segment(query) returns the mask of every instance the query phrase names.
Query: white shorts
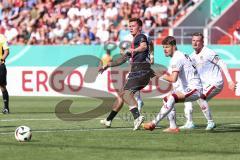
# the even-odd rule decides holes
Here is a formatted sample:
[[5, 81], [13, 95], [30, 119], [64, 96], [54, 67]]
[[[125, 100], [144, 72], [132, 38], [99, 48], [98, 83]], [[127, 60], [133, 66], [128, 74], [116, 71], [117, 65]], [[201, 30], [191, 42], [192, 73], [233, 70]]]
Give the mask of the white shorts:
[[201, 98], [208, 100], [209, 100], [215, 96], [220, 93], [223, 88], [224, 84], [222, 83], [223, 84], [213, 85], [210, 84], [203, 87], [203, 97]]
[[192, 89], [188, 88], [184, 90], [183, 93], [185, 96], [185, 102], [192, 102], [197, 100], [201, 97], [202, 93], [202, 88], [200, 89]]
[[202, 88], [193, 88], [195, 89], [188, 88], [184, 89], [181, 87], [179, 87], [174, 90], [182, 93], [185, 95], [185, 102], [192, 102], [197, 100], [201, 97], [202, 93]]

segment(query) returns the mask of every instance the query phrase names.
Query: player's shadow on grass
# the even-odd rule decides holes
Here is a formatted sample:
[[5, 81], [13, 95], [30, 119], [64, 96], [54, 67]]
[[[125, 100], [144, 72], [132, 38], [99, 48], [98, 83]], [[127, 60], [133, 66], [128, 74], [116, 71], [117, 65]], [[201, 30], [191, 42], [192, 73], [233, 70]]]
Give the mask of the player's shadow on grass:
[[240, 123], [234, 123], [236, 124], [230, 123], [225, 123], [221, 124], [217, 124], [217, 126], [213, 131], [214, 133], [218, 133], [233, 132], [240, 132]]
[[[238, 124], [228, 123], [220, 124], [218, 123], [216, 127], [212, 130], [208, 131], [205, 130], [206, 126], [206, 124], [197, 124], [194, 129], [186, 130], [181, 130], [180, 133], [198, 134], [207, 133], [205, 132], [210, 133], [217, 133], [234, 132], [240, 132], [240, 123]], [[158, 130], [159, 131], [162, 132], [162, 129], [165, 129], [169, 126], [162, 125], [160, 126], [153, 131], [156, 131], [151, 133], [154, 134], [159, 134]], [[169, 134], [168, 132], [167, 134]]]

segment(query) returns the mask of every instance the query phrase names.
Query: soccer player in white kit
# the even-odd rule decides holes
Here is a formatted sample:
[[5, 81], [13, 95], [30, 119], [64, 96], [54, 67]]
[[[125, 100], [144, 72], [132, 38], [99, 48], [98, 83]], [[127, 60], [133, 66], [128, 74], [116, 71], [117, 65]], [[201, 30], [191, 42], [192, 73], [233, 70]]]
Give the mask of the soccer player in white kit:
[[[211, 112], [208, 105], [207, 101], [208, 101], [219, 93], [220, 93], [224, 86], [224, 83], [221, 71], [222, 70], [228, 82], [228, 85], [229, 89], [234, 90], [235, 88], [235, 83], [233, 82], [229, 73], [226, 65], [219, 57], [214, 51], [204, 46], [204, 43], [203, 38], [204, 40], [203, 34], [199, 33], [194, 33], [192, 37], [192, 46], [194, 50], [194, 51], [190, 56], [190, 57], [195, 64], [203, 86], [203, 94], [201, 98], [197, 101], [200, 106], [203, 113], [208, 122], [207, 125], [206, 130], [211, 130], [216, 127], [216, 126], [212, 118]], [[181, 129], [189, 129], [193, 128], [194, 125], [192, 119], [192, 106], [191, 104], [187, 106], [186, 105], [184, 110], [187, 121], [184, 126], [178, 127]]]
[[[177, 82], [178, 78], [182, 86], [182, 90], [181, 91], [177, 90], [171, 93], [166, 97], [163, 100], [164, 104], [161, 109], [160, 111], [153, 121], [146, 123], [143, 124], [144, 129], [149, 130], [153, 130], [159, 122], [167, 116], [172, 109], [174, 109], [174, 104], [179, 102], [183, 102], [194, 101], [198, 99], [199, 99], [202, 94], [202, 86], [200, 78], [194, 65], [189, 57], [181, 52], [177, 50], [176, 41], [175, 37], [169, 36], [164, 39], [162, 43], [165, 55], [165, 56], [170, 57], [171, 57], [171, 59], [168, 71], [170, 71], [170, 74], [164, 74], [161, 78], [169, 82], [173, 83]], [[174, 117], [170, 118], [170, 125], [174, 123], [176, 127], [172, 126], [163, 131], [167, 132], [179, 132], [179, 130], [176, 125], [175, 118], [174, 120], [175, 114]]]

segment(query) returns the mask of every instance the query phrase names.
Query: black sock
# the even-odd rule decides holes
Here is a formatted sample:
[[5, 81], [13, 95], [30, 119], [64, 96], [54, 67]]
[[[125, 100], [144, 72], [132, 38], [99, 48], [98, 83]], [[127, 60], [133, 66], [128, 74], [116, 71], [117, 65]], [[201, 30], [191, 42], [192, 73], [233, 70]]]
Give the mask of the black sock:
[[117, 114], [118, 112], [112, 110], [108, 117], [107, 116], [107, 121], [111, 121], [110, 120], [112, 121]]
[[8, 91], [6, 90], [2, 92], [2, 95], [4, 104], [4, 108], [9, 109], [9, 98]]
[[135, 120], [136, 119], [140, 116], [140, 114], [138, 108], [134, 108], [130, 110]]

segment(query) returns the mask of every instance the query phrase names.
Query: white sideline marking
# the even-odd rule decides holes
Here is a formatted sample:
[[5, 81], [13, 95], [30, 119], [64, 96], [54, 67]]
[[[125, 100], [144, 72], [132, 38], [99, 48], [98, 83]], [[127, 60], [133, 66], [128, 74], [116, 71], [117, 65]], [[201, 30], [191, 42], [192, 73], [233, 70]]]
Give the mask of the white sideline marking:
[[[0, 122], [7, 122], [22, 121], [57, 121], [62, 119], [55, 118], [49, 119], [51, 118], [47, 119], [35, 118], [26, 119], [22, 118], [24, 119], [18, 118], [20, 119], [1, 119]], [[217, 116], [213, 118], [215, 119], [240, 119], [240, 116], [221, 116], [217, 117]], [[200, 116], [196, 117], [192, 117], [195, 119], [204, 119], [204, 117], [203, 116]], [[93, 119], [100, 120], [106, 118], [104, 117], [100, 118], [95, 118]], [[117, 118], [113, 118], [116, 119], [120, 120], [123, 119], [124, 121], [124, 118], [116, 117]], [[184, 119], [184, 117], [177, 117], [177, 119]]]
[[[42, 118], [37, 119], [31, 118], [33, 119], [1, 119], [0, 121], [2, 122], [6, 122], [21, 121], [55, 121], [62, 120], [57, 118], [47, 119], [40, 119]], [[93, 118], [99, 120], [103, 119], [105, 118]], [[121, 119], [117, 117], [116, 117], [115, 119]]]
[[[65, 132], [81, 132], [96, 131], [106, 131], [121, 130], [131, 130], [134, 128], [130, 127], [126, 127], [124, 128], [90, 128], [74, 129], [64, 129], [60, 130], [62, 129], [50, 130], [38, 130], [34, 131], [34, 130], [31, 132], [36, 133], [50, 133]], [[10, 131], [12, 132], [3, 132], [1, 133], [0, 131], [0, 135], [10, 135], [14, 134], [14, 131]], [[234, 124], [228, 124], [219, 126], [217, 127], [226, 126], [240, 126], [240, 124], [232, 123]], [[156, 128], [160, 128], [162, 127], [158, 127]]]
[[[64, 132], [80, 132], [95, 131], [106, 131], [121, 130], [131, 130], [134, 128], [130, 127], [132, 128], [128, 127], [129, 128], [125, 127], [127, 128], [87, 128], [83, 129], [85, 128], [81, 129], [66, 129], [60, 130], [62, 129], [50, 130], [38, 130], [34, 131], [34, 130], [31, 132], [36, 133], [49, 133]], [[0, 135], [7, 135], [14, 134], [14, 130], [13, 132], [3, 132], [1, 133], [0, 131]]]
[[224, 126], [240, 126], [240, 124], [227, 124], [225, 125], [221, 125]]
[[0, 121], [2, 122], [6, 122], [17, 121], [49, 121], [60, 120], [58, 119], [1, 119]]

